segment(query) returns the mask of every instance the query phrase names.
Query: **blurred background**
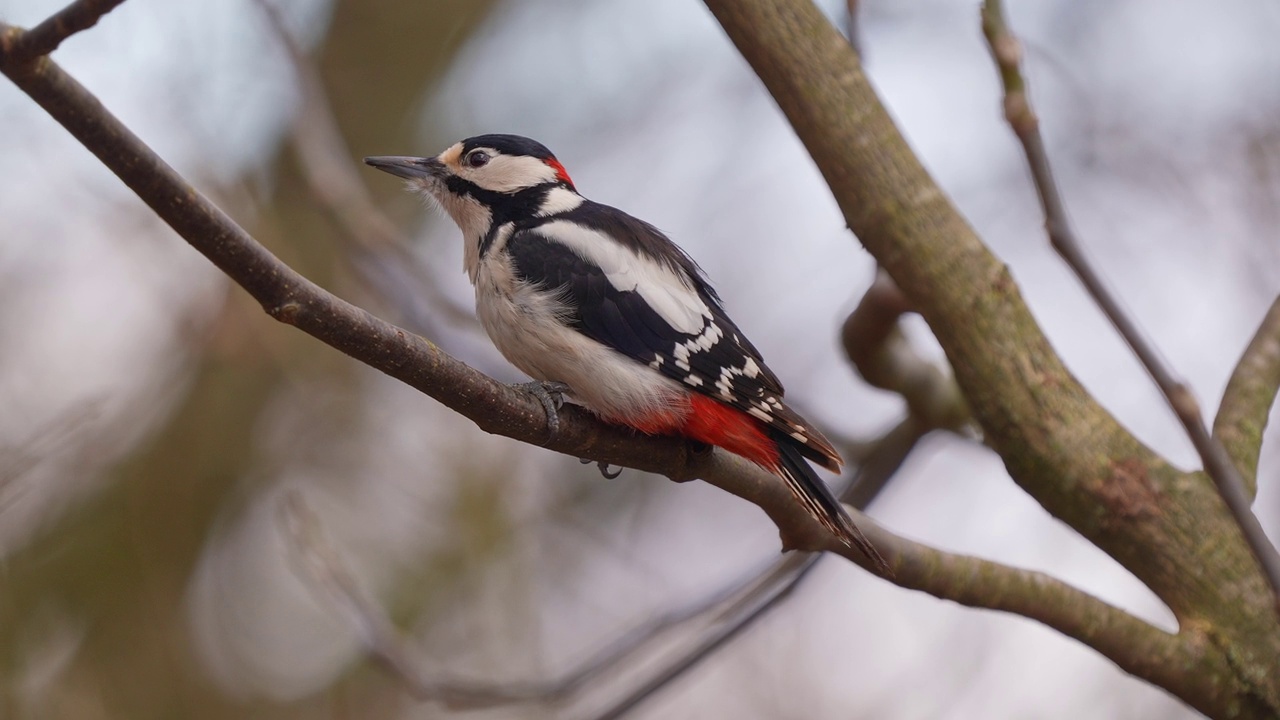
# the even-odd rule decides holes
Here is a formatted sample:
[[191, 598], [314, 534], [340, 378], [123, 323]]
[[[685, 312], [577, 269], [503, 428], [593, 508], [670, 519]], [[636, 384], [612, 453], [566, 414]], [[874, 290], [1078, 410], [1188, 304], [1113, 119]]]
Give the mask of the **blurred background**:
[[[359, 616], [316, 575], [317, 546], [397, 625], [423, 678], [518, 687], [561, 678], [638, 626], [722, 589], [777, 557], [777, 533], [756, 508], [699, 483], [680, 485], [632, 471], [613, 481], [571, 459], [484, 433], [431, 400], [274, 321], [185, 244], [27, 97], [3, 81], [0, 103], [0, 718], [593, 717], [665, 660], [659, 650], [562, 701], [465, 711], [416, 700], [368, 657]], [[54, 56], [151, 146], [288, 263], [335, 293], [425, 335], [451, 353], [502, 380], [520, 380], [474, 324], [456, 228], [357, 159], [370, 154], [433, 154], [459, 138], [490, 131], [528, 134], [553, 148], [585, 195], [652, 221], [694, 254], [806, 415], [852, 445], [878, 437], [904, 414], [902, 399], [865, 387], [838, 350], [838, 327], [874, 277], [874, 263], [848, 231], [813, 165], [772, 102], [701, 4], [692, 0], [431, 0], [274, 0], [278, 24], [252, 0], [200, 3], [130, 0]], [[1012, 22], [1026, 43], [1034, 96], [1071, 213], [1104, 274], [1211, 412], [1237, 358], [1280, 286], [1280, 9], [1265, 0], [1012, 1]], [[737, 639], [636, 707], [630, 717], [911, 718], [1189, 717], [1194, 714], [1159, 690], [1127, 677], [1099, 655], [1028, 620], [967, 609], [897, 588], [840, 561], [824, 561], [793, 595]], [[974, 1], [863, 0], [858, 25], [867, 70], [924, 162], [1005, 262], [1066, 363], [1129, 429], [1184, 468], [1198, 460], [1156, 391], [1050, 249], [1018, 149], [1005, 125]], [[1019, 492], [995, 455], [970, 439], [940, 433], [926, 439], [870, 510], [896, 532], [945, 548], [1047, 571], [1167, 628], [1173, 619], [1138, 582]], [[1277, 537], [1277, 443], [1273, 431], [1263, 452], [1258, 514]], [[60, 7], [63, 0], [0, 0], [0, 20], [31, 26]], [[922, 351], [941, 358], [922, 322], [908, 327]], [[315, 107], [317, 77], [340, 134]], [[833, 23], [847, 24], [845, 5], [826, 2]], [[281, 29], [306, 57], [296, 64]]]

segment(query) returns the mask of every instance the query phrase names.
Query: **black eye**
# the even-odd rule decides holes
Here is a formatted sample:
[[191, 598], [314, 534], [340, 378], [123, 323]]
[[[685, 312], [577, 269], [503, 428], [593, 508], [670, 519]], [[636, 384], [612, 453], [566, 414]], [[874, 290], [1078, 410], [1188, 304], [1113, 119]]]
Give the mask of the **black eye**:
[[489, 154], [481, 150], [475, 150], [468, 154], [465, 159], [466, 164], [472, 168], [478, 168], [483, 166], [489, 162], [490, 158]]

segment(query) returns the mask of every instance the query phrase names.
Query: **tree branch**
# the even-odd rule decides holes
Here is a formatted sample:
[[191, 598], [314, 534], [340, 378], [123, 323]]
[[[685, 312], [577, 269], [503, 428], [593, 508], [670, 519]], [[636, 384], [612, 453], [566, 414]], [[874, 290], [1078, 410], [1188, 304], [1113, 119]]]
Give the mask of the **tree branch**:
[[1257, 491], [1257, 467], [1265, 428], [1280, 385], [1280, 298], [1276, 299], [1232, 373], [1214, 424], [1214, 435], [1236, 462], [1242, 473], [1248, 495], [1253, 498]]
[[1022, 145], [1043, 210], [1050, 243], [1072, 270], [1147, 370], [1174, 411], [1200, 456], [1204, 467], [1243, 533], [1253, 554], [1270, 582], [1275, 598], [1273, 605], [1280, 613], [1280, 556], [1252, 512], [1241, 474], [1223, 446], [1211, 436], [1200, 411], [1200, 407], [1189, 387], [1167, 366], [1089, 261], [1071, 225], [1052, 170], [1020, 67], [1022, 54], [1020, 44], [1005, 20], [1001, 0], [984, 0], [982, 7], [982, 26], [1004, 87], [1004, 105], [1006, 118]]
[[[703, 0], [773, 97], [825, 178], [849, 226], [934, 331], [986, 441], [1001, 456], [1011, 477], [1041, 504], [1127, 568], [1168, 605], [1187, 631], [1212, 626], [1217, 643], [1196, 647], [1196, 664], [1172, 658], [1166, 668], [1138, 670], [1205, 713], [1223, 715], [1238, 714], [1242, 705], [1259, 718], [1280, 713], [1280, 623], [1272, 608], [1275, 596], [1212, 484], [1178, 471], [1131, 436], [1070, 374], [1033, 318], [1005, 265], [993, 256], [926, 171], [893, 122], [842, 35], [810, 0]], [[1107, 653], [1124, 649], [1101, 643], [1097, 647]]]
[[[786, 549], [832, 550], [856, 562], [861, 557], [834, 539], [791, 498], [783, 483], [756, 465], [721, 451], [705, 452], [676, 438], [645, 436], [601, 422], [573, 405], [561, 409], [558, 435], [549, 443], [546, 414], [541, 404], [526, 393], [497, 382], [456, 359], [428, 341], [392, 325], [332, 295], [286, 266], [171, 168], [52, 60], [34, 63], [4, 63], [0, 69], [104, 163], [175, 231], [254, 297], [273, 318], [296, 327], [344, 353], [410, 385], [470, 419], [483, 430], [568, 454], [658, 473], [679, 482], [699, 478], [760, 506], [778, 526]], [[0, 22], [0, 38], [20, 38], [21, 31]]]
[[20, 40], [11, 46], [0, 51], [6, 56], [0, 62], [26, 62], [41, 56], [50, 54], [59, 47], [62, 42], [75, 33], [91, 28], [105, 15], [124, 2], [124, 0], [76, 0], [35, 27], [20, 36]]
[[[971, 607], [1011, 612], [1040, 622], [1099, 651], [1127, 672], [1165, 686], [1186, 682], [1186, 669], [1180, 666], [1188, 657], [1190, 639], [1167, 633], [1095, 597], [1042, 573], [1019, 569], [972, 557], [943, 552], [885, 532], [877, 525], [868, 522], [867, 534], [895, 568], [896, 582], [905, 587], [920, 590], [936, 597]], [[1212, 667], [1213, 659], [1202, 657], [1198, 661]]]
[[899, 327], [899, 319], [910, 310], [909, 302], [886, 273], [878, 271], [875, 279], [842, 327], [841, 338], [844, 350], [862, 377], [872, 386], [900, 394], [906, 402], [911, 415], [918, 418], [931, 429], [958, 429], [970, 419], [964, 399], [951, 374], [920, 356], [911, 346]]

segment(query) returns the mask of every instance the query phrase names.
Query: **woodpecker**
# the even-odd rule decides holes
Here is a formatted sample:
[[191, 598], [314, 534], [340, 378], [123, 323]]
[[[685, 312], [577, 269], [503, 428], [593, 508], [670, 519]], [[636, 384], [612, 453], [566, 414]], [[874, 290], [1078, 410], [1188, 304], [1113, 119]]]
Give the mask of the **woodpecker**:
[[784, 387], [752, 344], [725, 313], [720, 299], [697, 264], [657, 228], [620, 210], [580, 196], [564, 167], [544, 145], [519, 135], [489, 134], [462, 140], [435, 157], [365, 157], [366, 164], [406, 180], [410, 189], [437, 203], [458, 225], [464, 238], [464, 266], [475, 291], [478, 318], [495, 345], [514, 366], [608, 421], [643, 433], [682, 436], [738, 454], [780, 477], [807, 511], [842, 542], [863, 552], [877, 569], [887, 574], [887, 565], [805, 459], [837, 472], [843, 461], [828, 439], [783, 402]]

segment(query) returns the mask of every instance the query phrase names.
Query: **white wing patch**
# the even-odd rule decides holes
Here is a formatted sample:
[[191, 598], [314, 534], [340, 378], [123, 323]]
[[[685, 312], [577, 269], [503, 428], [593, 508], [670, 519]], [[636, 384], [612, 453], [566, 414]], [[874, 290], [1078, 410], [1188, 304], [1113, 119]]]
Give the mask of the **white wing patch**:
[[[699, 335], [696, 341], [713, 343], [720, 337], [707, 341], [702, 340], [714, 325], [707, 327], [712, 313], [688, 281], [665, 264], [639, 255], [634, 251], [599, 232], [566, 220], [554, 220], [538, 227], [537, 232], [543, 236], [566, 245], [582, 257], [600, 267], [612, 286], [617, 290], [636, 292], [671, 328], [688, 335]], [[687, 354], [682, 362], [677, 345], [676, 366], [687, 371]]]

